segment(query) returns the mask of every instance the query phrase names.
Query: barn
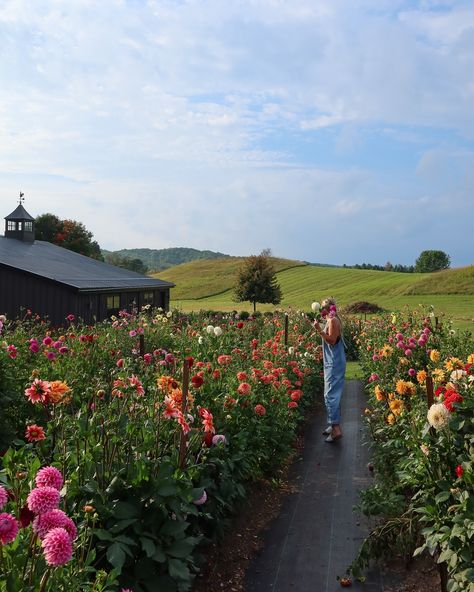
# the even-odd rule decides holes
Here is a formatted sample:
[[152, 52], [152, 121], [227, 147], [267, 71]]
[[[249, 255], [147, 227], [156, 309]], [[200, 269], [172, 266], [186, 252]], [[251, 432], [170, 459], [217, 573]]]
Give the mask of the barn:
[[18, 207], [9, 215], [5, 217], [5, 235], [0, 237], [0, 313], [14, 319], [29, 310], [34, 314], [47, 317], [54, 326], [64, 324], [67, 316], [71, 314], [89, 324], [109, 318], [121, 310], [140, 309], [145, 305], [169, 309], [170, 291], [174, 284], [101, 262], [44, 241], [35, 240], [35, 220], [25, 209], [20, 201]]

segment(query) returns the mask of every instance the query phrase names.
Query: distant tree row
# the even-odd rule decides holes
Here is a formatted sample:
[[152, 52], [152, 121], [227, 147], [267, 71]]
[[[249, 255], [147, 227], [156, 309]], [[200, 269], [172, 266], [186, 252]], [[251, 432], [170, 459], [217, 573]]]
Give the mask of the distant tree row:
[[424, 273], [428, 273], [450, 268], [450, 257], [445, 252], [437, 250], [425, 250], [420, 254], [415, 263], [415, 265], [406, 266], [398, 264], [394, 265], [389, 261], [383, 266], [365, 263], [349, 266], [345, 264], [342, 266], [345, 268], [366, 269], [382, 271], [389, 271], [405, 273], [411, 273], [415, 272]]

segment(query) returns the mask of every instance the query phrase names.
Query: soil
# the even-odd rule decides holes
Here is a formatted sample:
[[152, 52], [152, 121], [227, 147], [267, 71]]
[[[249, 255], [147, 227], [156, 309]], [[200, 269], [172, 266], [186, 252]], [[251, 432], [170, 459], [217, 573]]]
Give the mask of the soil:
[[[245, 592], [244, 583], [246, 571], [253, 557], [262, 549], [264, 531], [273, 519], [277, 517], [286, 496], [296, 490], [288, 482], [288, 472], [293, 458], [302, 452], [304, 444], [304, 435], [300, 434], [294, 444], [294, 451], [284, 467], [278, 471], [272, 480], [264, 480], [257, 483], [249, 493], [244, 507], [239, 512], [223, 541], [210, 546], [206, 553], [206, 562], [196, 579], [192, 592], [205, 592], [222, 590], [226, 592]], [[423, 556], [415, 559], [407, 566], [404, 561], [396, 559], [382, 567], [384, 575], [384, 592], [438, 592], [440, 588], [440, 580], [437, 568], [430, 556]]]

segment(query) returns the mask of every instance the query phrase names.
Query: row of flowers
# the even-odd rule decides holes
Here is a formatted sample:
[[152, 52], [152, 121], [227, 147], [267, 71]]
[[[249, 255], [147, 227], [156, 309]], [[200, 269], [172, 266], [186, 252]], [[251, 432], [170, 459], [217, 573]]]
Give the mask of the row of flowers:
[[384, 518], [375, 527], [352, 567], [353, 573], [360, 575], [361, 569], [373, 557], [397, 550], [405, 554], [407, 550], [416, 555], [427, 551], [435, 557], [450, 592], [473, 589], [474, 581], [474, 433], [474, 342], [471, 335], [458, 333], [448, 321], [436, 317], [433, 311], [420, 308], [367, 321], [358, 336], [361, 360], [367, 379], [368, 405], [365, 413], [374, 444], [374, 485], [362, 494], [361, 507], [366, 514]]
[[288, 455], [299, 420], [317, 392], [321, 391], [321, 369], [311, 324], [299, 313], [290, 314], [287, 344], [283, 313], [242, 320], [233, 315], [187, 315], [157, 311], [132, 315], [124, 311], [110, 322], [87, 328], [68, 316], [67, 327], [56, 331], [39, 318], [14, 323], [3, 318], [0, 346], [1, 465], [0, 568], [6, 577], [0, 579], [0, 590], [131, 590], [141, 592], [158, 589], [188, 591], [199, 568], [197, 547], [219, 535], [227, 518], [244, 498], [246, 485], [272, 471]]

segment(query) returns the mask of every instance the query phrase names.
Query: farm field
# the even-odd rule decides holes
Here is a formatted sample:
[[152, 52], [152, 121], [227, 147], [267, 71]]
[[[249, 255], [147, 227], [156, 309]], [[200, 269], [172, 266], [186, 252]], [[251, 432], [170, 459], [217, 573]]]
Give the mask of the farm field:
[[[433, 306], [436, 314], [445, 314], [453, 319], [455, 327], [462, 329], [472, 329], [474, 322], [474, 266], [430, 274], [382, 272], [370, 270], [319, 267], [278, 259], [277, 276], [283, 291], [283, 299], [279, 307], [308, 310], [312, 301], [321, 299], [328, 294], [334, 296], [342, 306], [359, 301], [370, 301], [391, 312], [407, 306], [415, 309], [419, 304]], [[232, 287], [240, 259], [235, 261], [223, 260], [191, 263], [175, 267], [160, 275], [162, 279], [175, 282], [178, 286], [171, 291], [171, 306], [186, 311], [205, 309], [228, 311], [235, 310], [253, 310], [250, 302], [238, 303], [233, 300]], [[272, 310], [274, 305], [257, 305], [260, 311]]]

